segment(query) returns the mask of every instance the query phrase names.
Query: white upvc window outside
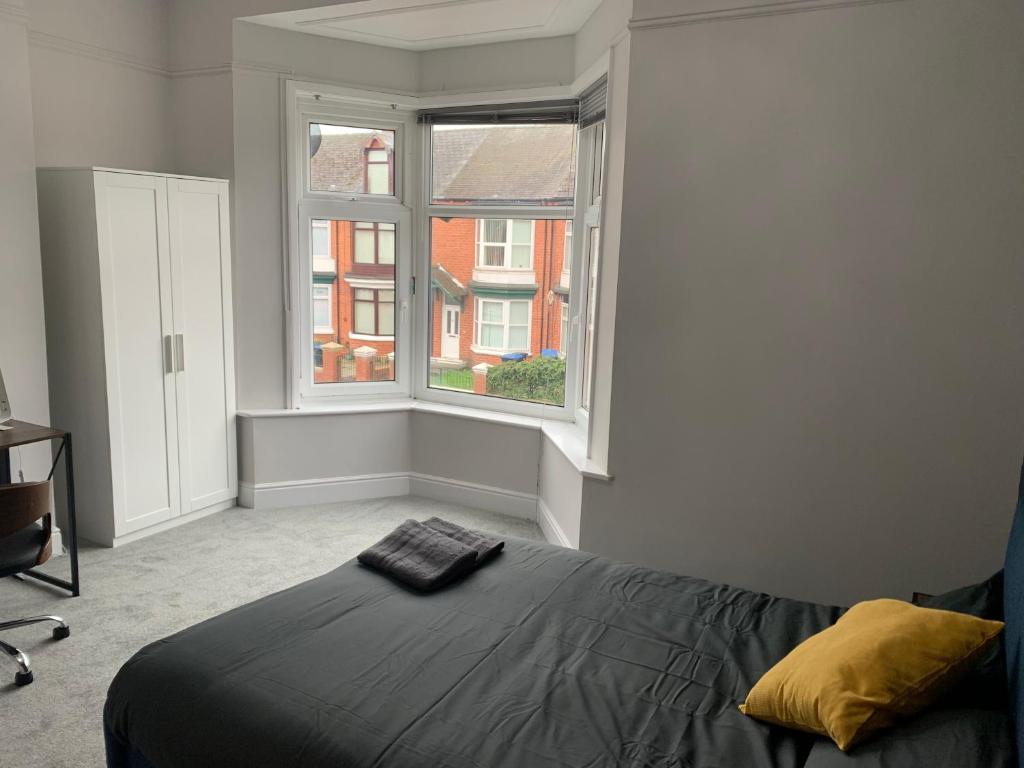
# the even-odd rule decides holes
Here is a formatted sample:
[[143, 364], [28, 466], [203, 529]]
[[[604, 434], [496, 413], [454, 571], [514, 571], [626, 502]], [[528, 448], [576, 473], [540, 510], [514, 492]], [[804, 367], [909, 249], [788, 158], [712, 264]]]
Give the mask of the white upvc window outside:
[[313, 322], [315, 334], [330, 334], [334, 332], [332, 306], [332, 285], [320, 284], [314, 284], [312, 288]]
[[475, 305], [474, 351], [498, 354], [530, 351], [530, 333], [532, 314], [532, 300], [507, 300], [476, 298]]
[[477, 266], [484, 269], [525, 270], [533, 270], [534, 242], [534, 221], [521, 219], [479, 219], [477, 223]]

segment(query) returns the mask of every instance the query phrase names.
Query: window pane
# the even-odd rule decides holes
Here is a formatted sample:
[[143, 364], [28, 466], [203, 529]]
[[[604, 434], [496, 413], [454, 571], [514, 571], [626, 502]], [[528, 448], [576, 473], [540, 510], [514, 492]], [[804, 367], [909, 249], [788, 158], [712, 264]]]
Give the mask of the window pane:
[[439, 204], [537, 204], [572, 205], [575, 185], [576, 126], [567, 124], [513, 125], [434, 125], [431, 130], [432, 202]]
[[312, 253], [315, 258], [330, 258], [331, 254], [330, 241], [331, 234], [328, 222], [324, 221], [314, 221], [312, 227]]
[[482, 229], [481, 241], [488, 243], [505, 243], [507, 236], [507, 224], [506, 220], [485, 219], [481, 223], [481, 231]]
[[[394, 156], [395, 134], [394, 130], [361, 128], [318, 123], [312, 123], [309, 127], [310, 164], [309, 169], [310, 189], [315, 192], [360, 193], [368, 191], [372, 194], [394, 194], [388, 162]], [[381, 158], [387, 162], [377, 164], [368, 162], [372, 156]]]
[[482, 252], [481, 265], [491, 267], [500, 267], [504, 266], [505, 246], [499, 246], [485, 245]]
[[[395, 305], [393, 301], [394, 292], [390, 292], [392, 297], [390, 301], [381, 301], [378, 306], [379, 320], [379, 328], [378, 330], [380, 335], [393, 335], [395, 326]], [[386, 292], [381, 292], [382, 296]]]
[[[564, 404], [566, 363], [558, 351], [563, 343], [561, 304], [569, 300], [568, 286], [560, 283], [566, 241], [564, 220], [518, 220], [433, 217], [430, 223], [431, 274], [429, 300], [431, 329], [429, 387], [475, 393], [482, 385], [487, 396], [558, 405]], [[491, 366], [484, 377], [472, 369], [483, 362]], [[531, 260], [529, 244], [536, 234], [536, 242], [546, 244], [535, 249]]]
[[482, 346], [499, 350], [503, 348], [503, 327], [499, 325], [484, 324], [482, 327], [481, 342]]
[[[394, 360], [388, 356], [395, 351], [396, 305], [394, 262], [396, 225], [391, 223], [315, 220], [310, 224], [313, 237], [318, 232], [326, 233], [328, 247], [334, 254], [329, 271], [319, 270], [314, 262], [311, 287], [313, 332], [308, 344], [313, 356], [313, 385], [394, 380]], [[390, 264], [375, 261], [374, 233], [384, 243], [391, 260]]]
[[588, 411], [590, 407], [590, 385], [593, 362], [594, 330], [596, 310], [597, 275], [599, 258], [600, 230], [597, 226], [590, 229], [588, 260], [589, 262], [587, 293], [586, 320], [584, 339], [584, 353], [580, 400], [580, 406]]
[[529, 316], [529, 303], [522, 301], [514, 301], [510, 303], [510, 323], [514, 325], [527, 325]]
[[376, 335], [374, 306], [372, 302], [356, 301], [354, 309], [354, 332], [367, 335]]
[[375, 263], [375, 238], [374, 231], [371, 224], [369, 229], [365, 229], [366, 224], [358, 224], [355, 231], [354, 254], [354, 259], [356, 263], [371, 264]]
[[503, 323], [503, 305], [498, 302], [485, 301], [480, 303], [481, 309], [481, 320], [484, 322], [490, 322]]
[[512, 242], [515, 244], [521, 244], [530, 245], [532, 240], [533, 228], [534, 221], [528, 220], [514, 220], [513, 225]]
[[369, 163], [387, 163], [388, 159], [388, 154], [386, 150], [381, 150], [371, 150], [367, 153], [368, 157], [367, 158]]
[[564, 355], [567, 350], [569, 335], [569, 305], [565, 302], [560, 302], [561, 310], [560, 335], [558, 349]]
[[514, 245], [512, 247], [510, 267], [520, 269], [529, 269], [531, 260], [531, 247], [528, 245]]
[[330, 286], [313, 285], [313, 319], [314, 329], [330, 329], [332, 325], [330, 293]]
[[390, 177], [389, 166], [385, 163], [369, 163], [367, 170], [367, 186], [366, 191], [370, 194], [391, 194]]
[[382, 264], [395, 265], [395, 225], [391, 224], [379, 224], [378, 243], [378, 263]]

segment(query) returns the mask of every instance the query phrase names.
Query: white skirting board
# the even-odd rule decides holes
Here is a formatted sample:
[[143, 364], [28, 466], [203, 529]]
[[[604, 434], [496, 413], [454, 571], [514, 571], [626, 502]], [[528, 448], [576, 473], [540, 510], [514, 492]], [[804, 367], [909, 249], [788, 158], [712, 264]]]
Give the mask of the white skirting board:
[[575, 548], [572, 544], [548, 506], [543, 499], [538, 498], [538, 507], [537, 522], [548, 542], [554, 544], [568, 548]]
[[244, 507], [269, 509], [409, 495], [416, 495], [536, 521], [549, 543], [571, 548], [569, 540], [545, 504], [534, 494], [513, 491], [475, 483], [415, 473], [386, 473], [382, 474], [263, 483], [255, 484], [243, 481], [239, 485], [239, 504]]

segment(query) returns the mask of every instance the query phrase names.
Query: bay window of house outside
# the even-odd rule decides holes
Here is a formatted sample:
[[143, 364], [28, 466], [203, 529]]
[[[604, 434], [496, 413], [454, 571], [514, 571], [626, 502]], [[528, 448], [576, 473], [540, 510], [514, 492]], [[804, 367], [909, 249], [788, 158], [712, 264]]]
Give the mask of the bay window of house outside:
[[[302, 141], [302, 174], [298, 197], [300, 241], [305, 227], [304, 273], [307, 286], [300, 387], [302, 400], [393, 391], [372, 385], [401, 385], [396, 391], [446, 402], [537, 415], [560, 413], [570, 418], [574, 408], [588, 409], [596, 290], [600, 161], [596, 125], [581, 131], [573, 122], [516, 122], [411, 125], [410, 114], [396, 116], [361, 108], [350, 119], [342, 105], [308, 104], [312, 118], [303, 114], [301, 100], [296, 122]], [[412, 232], [408, 192], [421, 173], [426, 193], [425, 235], [417, 283], [419, 315], [410, 317], [414, 327], [424, 321], [424, 330], [405, 338], [409, 317], [400, 324], [412, 263]], [[400, 383], [400, 361], [410, 338], [424, 339], [416, 353], [423, 367], [405, 372], [415, 378]], [[405, 168], [402, 146], [422, 130], [424, 153], [420, 169]]]

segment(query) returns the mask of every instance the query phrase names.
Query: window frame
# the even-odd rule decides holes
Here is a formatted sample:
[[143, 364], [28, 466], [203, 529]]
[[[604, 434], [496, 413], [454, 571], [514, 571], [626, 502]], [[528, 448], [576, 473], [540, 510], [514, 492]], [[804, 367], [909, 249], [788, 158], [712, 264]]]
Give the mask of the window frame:
[[[533, 299], [518, 299], [506, 298], [502, 299], [486, 297], [474, 296], [474, 324], [471, 348], [475, 353], [498, 356], [511, 353], [528, 352], [532, 342]], [[481, 326], [485, 324], [482, 318], [481, 307], [483, 303], [502, 304], [502, 315], [503, 347], [498, 348], [486, 346], [480, 343], [481, 336], [480, 332]], [[510, 346], [511, 326], [511, 306], [515, 303], [527, 305], [527, 342], [525, 348]], [[486, 325], [497, 325], [493, 322], [487, 322]]]
[[[400, 397], [505, 414], [578, 423], [586, 436], [590, 431], [587, 412], [578, 408], [582, 357], [580, 323], [586, 306], [580, 278], [586, 273], [581, 235], [593, 203], [582, 181], [590, 178], [595, 155], [585, 158], [584, 131], [577, 130], [575, 194], [572, 205], [493, 204], [432, 204], [431, 126], [416, 124], [416, 111], [430, 105], [430, 99], [370, 92], [347, 87], [288, 80], [284, 88], [286, 118], [281, 150], [288, 159], [281, 170], [288, 188], [283, 262], [288, 281], [286, 315], [288, 330], [286, 340], [289, 374], [286, 378], [287, 401], [292, 408], [338, 405]], [[434, 217], [479, 219], [492, 218], [531, 220], [531, 261], [536, 264], [536, 222], [544, 220], [569, 220], [573, 222], [572, 252], [569, 256], [570, 294], [567, 299], [569, 338], [562, 334], [567, 364], [565, 404], [558, 406], [524, 402], [429, 387], [432, 331], [445, 317], [433, 317], [431, 306], [431, 222]], [[397, 229], [393, 287], [396, 291], [395, 382], [320, 384], [311, 392], [313, 356], [307, 342], [312, 336], [309, 218], [394, 223]], [[394, 195], [378, 195], [310, 190], [309, 129], [310, 122], [395, 131], [395, 142], [390, 156]], [[504, 103], [507, 94], [491, 94], [496, 103]], [[474, 94], [472, 104], [488, 99], [488, 95]]]
[[[573, 245], [576, 257], [570, 274], [571, 296], [578, 299], [572, 310], [570, 323], [576, 342], [573, 352], [577, 389], [574, 395], [574, 420], [587, 431], [589, 447], [590, 421], [590, 408], [593, 404], [595, 387], [594, 365], [595, 357], [592, 351], [589, 377], [585, 371], [587, 338], [586, 320], [593, 309], [594, 321], [590, 339], [592, 350], [596, 352], [598, 320], [600, 307], [601, 261], [602, 236], [598, 236], [597, 253], [592, 253], [592, 229], [603, 229], [603, 188], [607, 158], [606, 146], [607, 124], [606, 118], [579, 131], [578, 169], [586, 169], [585, 177], [577, 176], [577, 200], [587, 202], [578, 208], [573, 228]], [[593, 277], [595, 284], [594, 297], [590, 296], [591, 263], [596, 258], [596, 267]], [[588, 392], [581, 391], [585, 385]], [[595, 306], [589, 306], [592, 299]]]
[[[421, 251], [416, 257], [417, 274], [426, 276], [422, 281], [425, 289], [416, 291], [414, 315], [423, 325], [416, 330], [417, 340], [413, 397], [423, 401], [537, 418], [569, 422], [575, 420], [578, 367], [576, 361], [576, 333], [571, 333], [571, 354], [567, 356], [565, 400], [562, 406], [506, 399], [499, 397], [430, 387], [430, 356], [434, 323], [443, 323], [443, 317], [433, 318], [430, 280], [432, 261], [431, 224], [432, 218], [467, 219], [524, 219], [532, 221], [531, 259], [535, 258], [536, 223], [541, 220], [577, 220], [578, 204], [582, 201], [578, 176], [576, 180], [574, 205], [566, 206], [485, 203], [448, 205], [432, 203], [432, 166], [430, 125], [424, 125], [420, 138], [420, 192], [421, 206], [420, 235]], [[534, 270], [533, 265], [529, 270], [480, 267], [474, 253], [474, 269], [501, 272], [526, 273]], [[576, 290], [572, 287], [569, 298], [572, 318], [578, 315]], [[570, 273], [576, 275], [579, 252], [574, 239]], [[530, 333], [532, 338], [533, 297], [530, 301]], [[577, 132], [577, 154], [580, 148]], [[476, 320], [474, 311], [474, 342]], [[577, 170], [581, 160], [577, 157]]]
[[[536, 226], [536, 221], [519, 218], [510, 218], [493, 217], [476, 219], [476, 236], [474, 269], [497, 272], [533, 272], [535, 268]], [[512, 250], [515, 245], [524, 245], [515, 243], [513, 239], [513, 230], [515, 221], [527, 221], [530, 225], [529, 264], [525, 267], [517, 267], [511, 266]], [[488, 221], [506, 221], [506, 236], [503, 244], [496, 241], [487, 241], [483, 240], [484, 223]], [[502, 266], [494, 266], [483, 263], [484, 247], [495, 247], [499, 245], [503, 246]]]
[[[413, 218], [418, 186], [405, 183], [408, 172], [416, 173], [415, 142], [409, 140], [416, 132], [415, 113], [411, 108], [393, 109], [334, 95], [291, 80], [286, 85], [286, 109], [285, 152], [289, 160], [285, 168], [288, 189], [286, 267], [289, 283], [287, 312], [289, 328], [287, 339], [289, 370], [287, 398], [292, 408], [323, 407], [356, 401], [410, 396], [415, 342], [411, 327], [413, 247], [418, 231]], [[366, 338], [350, 332], [350, 340], [395, 342], [395, 380], [315, 384], [313, 366], [311, 221], [315, 219], [394, 224], [396, 239], [394, 277], [367, 278], [389, 283], [372, 287], [395, 291], [395, 336]], [[394, 131], [393, 171], [394, 196], [314, 191], [310, 190], [309, 124], [318, 123]], [[346, 281], [343, 290], [355, 288], [341, 273], [336, 279]]]

